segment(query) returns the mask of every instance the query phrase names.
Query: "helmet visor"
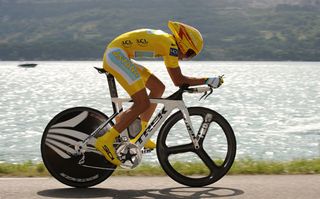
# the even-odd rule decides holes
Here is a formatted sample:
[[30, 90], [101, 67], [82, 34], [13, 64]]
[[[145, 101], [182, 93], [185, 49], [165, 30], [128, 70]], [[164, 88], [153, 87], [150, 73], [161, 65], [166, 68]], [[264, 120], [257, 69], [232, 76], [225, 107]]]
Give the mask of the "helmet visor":
[[194, 50], [190, 49], [185, 53], [185, 58], [188, 59], [190, 59], [194, 57], [195, 55], [196, 57], [196, 54]]

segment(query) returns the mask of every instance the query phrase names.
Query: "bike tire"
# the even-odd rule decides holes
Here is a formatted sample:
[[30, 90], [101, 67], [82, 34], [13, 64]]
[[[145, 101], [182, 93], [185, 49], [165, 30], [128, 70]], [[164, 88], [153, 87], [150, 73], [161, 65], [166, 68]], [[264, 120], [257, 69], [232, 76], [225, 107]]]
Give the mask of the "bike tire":
[[[93, 165], [97, 168], [89, 168], [78, 164], [80, 157], [76, 155], [72, 154], [76, 142], [82, 141], [96, 129], [102, 123], [108, 119], [106, 115], [99, 111], [88, 107], [75, 107], [63, 111], [58, 114], [49, 122], [44, 131], [41, 142], [41, 153], [44, 164], [51, 175], [63, 184], [74, 187], [84, 188], [96, 185], [108, 178], [113, 172], [116, 167], [105, 159], [103, 155], [94, 148], [94, 141], [87, 143], [90, 148], [85, 154], [85, 158], [86, 164]], [[110, 168], [110, 170], [104, 170], [100, 168]]]
[[[209, 185], [221, 179], [230, 169], [234, 161], [236, 153], [236, 139], [232, 128], [226, 119], [218, 113], [210, 109], [202, 107], [190, 107], [188, 110], [194, 127], [194, 119], [198, 119], [203, 122], [207, 114], [212, 114], [212, 120], [209, 126], [209, 130], [204, 138], [199, 142], [200, 146], [200, 149], [195, 149], [186, 128], [181, 126], [185, 126], [183, 120], [183, 114], [179, 111], [170, 116], [162, 126], [157, 139], [157, 153], [158, 159], [163, 169], [167, 174], [170, 177], [177, 182], [192, 187], [200, 187]], [[221, 153], [222, 155], [215, 160], [209, 156], [204, 147], [214, 148], [215, 144], [207, 144], [205, 141], [206, 137], [210, 142], [215, 140], [218, 144], [217, 151], [221, 150], [218, 148], [225, 148], [224, 153], [211, 152], [215, 155]], [[207, 174], [200, 176], [202, 174], [197, 173], [197, 170], [192, 163], [188, 163], [191, 157], [196, 159], [198, 157], [200, 160], [199, 164], [202, 164], [206, 170]], [[183, 155], [183, 159], [182, 162], [177, 161], [176, 155]], [[183, 133], [188, 136], [181, 137], [177, 139], [177, 136]], [[185, 139], [185, 143], [174, 146], [170, 146], [183, 141]], [[196, 134], [199, 130], [202, 123], [200, 123], [198, 129], [194, 128]], [[185, 168], [189, 165], [191, 171], [185, 171]], [[219, 144], [221, 138], [225, 140]], [[211, 126], [214, 131], [213, 134], [211, 130]]]

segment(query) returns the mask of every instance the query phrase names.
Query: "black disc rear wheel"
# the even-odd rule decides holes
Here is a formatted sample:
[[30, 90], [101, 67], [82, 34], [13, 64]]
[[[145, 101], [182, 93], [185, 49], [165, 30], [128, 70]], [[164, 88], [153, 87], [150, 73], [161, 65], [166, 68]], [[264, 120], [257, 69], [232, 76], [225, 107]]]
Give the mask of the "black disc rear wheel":
[[204, 129], [206, 125], [208, 129], [206, 134], [199, 139], [200, 149], [195, 149], [190, 137], [184, 121], [182, 113], [180, 111], [169, 117], [160, 130], [157, 142], [157, 153], [159, 161], [163, 169], [171, 178], [180, 183], [188, 186], [197, 187], [209, 185], [221, 179], [228, 171], [232, 166], [236, 153], [236, 142], [234, 134], [230, 124], [219, 114], [213, 110], [201, 107], [192, 107], [188, 109], [194, 130], [196, 135]]
[[51, 175], [64, 184], [75, 187], [88, 187], [93, 186], [103, 181], [113, 173], [115, 166], [107, 161], [101, 153], [94, 148], [95, 138], [90, 140], [87, 146], [88, 147], [85, 153], [84, 164], [80, 165], [79, 162], [83, 156], [81, 155], [75, 155], [75, 145], [86, 138], [102, 123], [108, 119], [108, 117], [99, 111], [91, 108], [83, 107], [75, 107], [63, 111], [55, 116], [46, 127], [41, 140], [41, 150], [43, 162]]

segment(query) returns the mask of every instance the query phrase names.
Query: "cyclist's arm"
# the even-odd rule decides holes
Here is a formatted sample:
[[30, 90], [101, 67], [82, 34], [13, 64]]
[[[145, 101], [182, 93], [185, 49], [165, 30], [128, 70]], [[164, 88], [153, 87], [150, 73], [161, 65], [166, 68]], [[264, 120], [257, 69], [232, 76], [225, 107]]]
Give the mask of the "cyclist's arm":
[[180, 67], [171, 68], [167, 67], [168, 72], [175, 86], [181, 86], [187, 84], [191, 86], [202, 85], [206, 83], [207, 78], [199, 78], [184, 76], [181, 71]]

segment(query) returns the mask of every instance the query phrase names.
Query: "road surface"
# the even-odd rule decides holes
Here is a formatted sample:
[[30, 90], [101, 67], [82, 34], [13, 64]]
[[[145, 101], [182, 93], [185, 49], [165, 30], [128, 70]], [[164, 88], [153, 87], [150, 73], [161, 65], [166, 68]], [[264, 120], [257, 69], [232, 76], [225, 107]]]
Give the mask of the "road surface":
[[320, 175], [241, 175], [237, 176], [226, 176], [218, 182], [205, 188], [192, 188], [183, 186], [166, 177], [111, 177], [104, 182], [94, 187], [86, 189], [75, 189], [64, 185], [52, 178], [0, 178], [0, 199], [45, 198], [98, 198], [123, 199], [131, 198], [140, 199], [144, 198], [149, 199], [165, 199], [182, 198], [186, 199], [211, 198], [232, 198], [261, 199], [265, 198], [272, 199], [316, 199], [320, 198]]

